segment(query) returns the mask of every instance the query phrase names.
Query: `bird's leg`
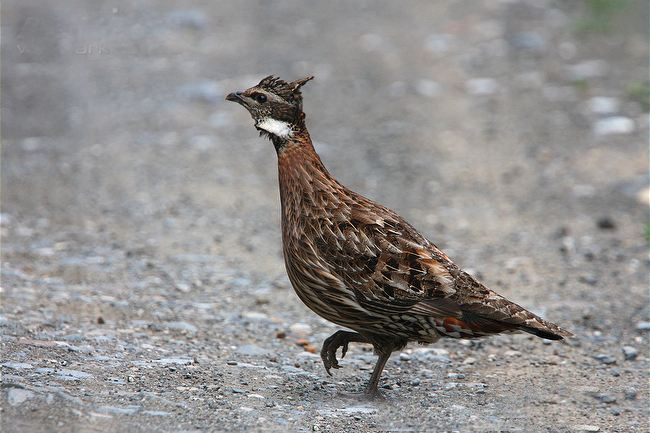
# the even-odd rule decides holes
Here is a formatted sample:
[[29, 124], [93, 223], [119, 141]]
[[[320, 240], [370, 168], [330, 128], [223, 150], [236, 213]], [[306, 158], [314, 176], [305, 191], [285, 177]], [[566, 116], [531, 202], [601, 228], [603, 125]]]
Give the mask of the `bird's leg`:
[[330, 368], [340, 368], [340, 367], [336, 358], [336, 352], [340, 346], [342, 348], [342, 353], [341, 358], [344, 357], [348, 349], [348, 344], [351, 342], [359, 342], [370, 343], [367, 339], [361, 335], [355, 332], [345, 331], [339, 330], [325, 340], [320, 354], [326, 370], [329, 375], [331, 376]]
[[387, 350], [383, 348], [380, 350], [375, 349], [378, 355], [378, 359], [371, 376], [370, 381], [365, 391], [365, 395], [370, 398], [381, 397], [378, 387], [379, 380], [384, 368], [386, 363], [390, 357], [392, 351], [391, 349]]

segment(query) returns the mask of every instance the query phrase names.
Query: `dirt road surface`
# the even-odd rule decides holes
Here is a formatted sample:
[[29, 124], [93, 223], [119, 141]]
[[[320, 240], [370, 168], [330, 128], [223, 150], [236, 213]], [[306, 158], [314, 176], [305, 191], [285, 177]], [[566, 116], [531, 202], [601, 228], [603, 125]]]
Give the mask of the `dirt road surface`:
[[[2, 432], [288, 432], [441, 431], [646, 432], [648, 427], [648, 151], [648, 11], [645, 2], [465, 1], [444, 2], [152, 1], [66, 1], [8, 0], [2, 6], [2, 310], [1, 314]], [[317, 78], [304, 89], [308, 126], [328, 169], [346, 185], [398, 211], [456, 261], [498, 292], [576, 333], [575, 339], [550, 344], [529, 335], [511, 335], [471, 342], [443, 341], [431, 347], [410, 346], [390, 359], [381, 383], [385, 401], [372, 402], [341, 398], [339, 392], [363, 390], [375, 360], [370, 348], [355, 344], [331, 378], [313, 352], [336, 327], [318, 318], [299, 302], [286, 278], [281, 254], [276, 159], [272, 144], [258, 137], [246, 112], [222, 99], [272, 73], [291, 80], [311, 73]]]

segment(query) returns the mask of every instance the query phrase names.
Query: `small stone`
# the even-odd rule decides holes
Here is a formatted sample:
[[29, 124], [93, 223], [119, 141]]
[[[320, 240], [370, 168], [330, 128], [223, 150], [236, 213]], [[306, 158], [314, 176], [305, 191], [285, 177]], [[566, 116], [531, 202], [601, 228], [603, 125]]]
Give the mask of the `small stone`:
[[410, 383], [411, 386], [419, 386], [421, 384], [421, 380], [419, 378], [415, 378], [411, 380]]
[[98, 316], [96, 320], [97, 324], [101, 324], [99, 325], [105, 324], [105, 321], [103, 317], [102, 316]]
[[631, 389], [627, 389], [624, 394], [624, 398], [627, 400], [636, 400], [637, 396], [637, 390], [633, 388], [629, 388]]
[[415, 85], [415, 89], [417, 93], [423, 96], [431, 98], [437, 95], [440, 91], [440, 85], [434, 81], [426, 79], [422, 79], [417, 81]]
[[597, 399], [604, 403], [606, 403], [608, 404], [616, 402], [616, 397], [613, 396], [608, 394], [599, 394], [598, 396], [597, 394]]
[[12, 406], [16, 406], [20, 404], [33, 397], [34, 393], [28, 390], [17, 388], [10, 388], [7, 394], [7, 402]]
[[594, 124], [593, 131], [595, 135], [600, 136], [619, 134], [627, 134], [632, 133], [635, 129], [635, 125], [632, 119], [622, 116], [613, 116], [598, 121]]
[[175, 288], [181, 292], [186, 293], [187, 293], [191, 290], [191, 286], [188, 284], [180, 282], [178, 282], [175, 284]]
[[195, 361], [194, 360], [189, 358], [174, 357], [172, 358], [165, 358], [153, 361], [160, 364], [165, 365], [170, 365], [174, 364], [183, 365], [187, 365], [191, 364]]
[[3, 367], [11, 369], [30, 369], [34, 366], [28, 363], [12, 362], [6, 362], [0, 365]]
[[587, 104], [591, 112], [598, 114], [604, 115], [609, 114], [613, 114], [617, 113], [620, 109], [620, 102], [617, 98], [609, 97], [601, 97], [594, 97], [589, 100]]
[[638, 355], [638, 351], [635, 347], [629, 346], [622, 346], [622, 351], [626, 360], [634, 360], [636, 359]]
[[568, 72], [569, 78], [576, 81], [602, 77], [608, 73], [609, 67], [608, 63], [603, 60], [588, 60], [569, 67]]
[[575, 431], [586, 432], [598, 432], [600, 431], [600, 427], [592, 425], [576, 425], [571, 428]]
[[99, 413], [109, 414], [122, 415], [132, 415], [136, 413], [140, 410], [141, 406], [130, 405], [125, 407], [105, 406], [98, 407], [96, 410]]
[[93, 378], [92, 374], [81, 371], [68, 369], [62, 369], [56, 371], [57, 376], [61, 379], [68, 380], [83, 380]]
[[469, 94], [480, 96], [494, 94], [498, 89], [498, 84], [494, 79], [490, 78], [474, 78], [466, 82], [466, 88]]
[[642, 321], [643, 322], [638, 322], [636, 326], [636, 330], [641, 331], [650, 331], [650, 322]]
[[534, 52], [542, 52], [545, 47], [545, 40], [539, 33], [530, 31], [526, 31], [515, 34], [510, 41], [513, 47], [517, 49], [529, 51]]
[[281, 339], [282, 339], [286, 338], [286, 333], [284, 331], [280, 331], [276, 333], [276, 338]]
[[402, 361], [410, 361], [411, 357], [406, 353], [402, 352], [401, 354], [400, 352], [399, 359]]
[[169, 416], [170, 414], [169, 412], [163, 411], [153, 411], [147, 410], [149, 411], [143, 411], [142, 414], [152, 416]]
[[239, 388], [232, 388], [232, 392], [235, 394], [241, 394], [245, 393], [245, 391]]
[[581, 275], [578, 280], [582, 283], [587, 284], [591, 286], [595, 286], [598, 282], [598, 278], [594, 275], [592, 274], [588, 274], [586, 275]]
[[463, 364], [468, 365], [474, 364], [477, 361], [476, 358], [472, 357], [467, 357], [463, 362]]
[[266, 314], [254, 311], [247, 311], [242, 314], [243, 319], [244, 318], [253, 321], [262, 321], [269, 320], [269, 316]]
[[448, 373], [447, 376], [447, 378], [452, 379], [463, 379], [466, 377], [465, 374], [459, 373]]
[[606, 216], [598, 219], [596, 224], [599, 229], [604, 230], [612, 230], [616, 229], [616, 224], [614, 220], [611, 218]]
[[308, 336], [312, 334], [312, 329], [310, 325], [302, 323], [294, 323], [289, 327], [289, 331], [294, 335], [300, 337], [304, 337]]
[[435, 54], [441, 54], [447, 52], [450, 48], [452, 40], [452, 36], [448, 34], [431, 34], [427, 39], [425, 43], [425, 48]]
[[174, 322], [168, 322], [163, 324], [164, 327], [168, 329], [178, 331], [191, 333], [195, 333], [199, 330], [197, 327], [189, 323], [181, 321]]
[[234, 366], [238, 365], [238, 362], [236, 361], [227, 361], [227, 365]]
[[615, 357], [612, 356], [607, 354], [599, 354], [595, 356], [594, 357], [594, 358], [604, 364], [611, 365], [611, 364], [615, 364], [617, 362]]
[[508, 350], [504, 352], [504, 355], [508, 357], [517, 357], [521, 355], [521, 352], [514, 350]]

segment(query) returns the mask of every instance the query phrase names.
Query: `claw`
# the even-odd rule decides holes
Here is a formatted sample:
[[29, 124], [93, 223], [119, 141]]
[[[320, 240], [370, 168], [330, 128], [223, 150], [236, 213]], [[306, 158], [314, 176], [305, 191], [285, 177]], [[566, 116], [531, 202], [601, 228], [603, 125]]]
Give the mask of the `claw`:
[[344, 358], [347, 352], [348, 348], [348, 342], [345, 342], [342, 346], [342, 353], [341, 358]]
[[341, 347], [342, 351], [341, 359], [345, 356], [348, 350], [350, 341], [367, 342], [358, 334], [345, 331], [339, 331], [326, 339], [323, 345], [320, 355], [328, 375], [332, 376], [331, 370], [332, 368], [337, 369], [341, 368], [338, 362], [336, 355], [338, 348]]

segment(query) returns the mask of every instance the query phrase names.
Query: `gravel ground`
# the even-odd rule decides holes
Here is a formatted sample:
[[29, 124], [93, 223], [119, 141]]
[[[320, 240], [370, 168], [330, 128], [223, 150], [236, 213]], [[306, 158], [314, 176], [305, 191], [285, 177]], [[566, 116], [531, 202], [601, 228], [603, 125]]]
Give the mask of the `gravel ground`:
[[[647, 432], [648, 425], [648, 202], [647, 3], [633, 0], [614, 10], [589, 9], [607, 2], [503, 1], [407, 2], [182, 1], [70, 1], [47, 5], [37, 0], [4, 1], [2, 27], [2, 310], [1, 314], [2, 432], [441, 431]], [[375, 360], [369, 348], [354, 344], [333, 377], [327, 376], [315, 351], [335, 327], [312, 314], [295, 296], [285, 275], [281, 252], [275, 154], [271, 144], [258, 138], [245, 111], [222, 101], [227, 92], [247, 87], [270, 72], [291, 79], [313, 73], [317, 78], [304, 89], [308, 124], [325, 163], [343, 183], [397, 210], [458, 262], [500, 293], [576, 333], [567, 343], [550, 343], [524, 334], [471, 342], [445, 341], [430, 347], [410, 346], [390, 359], [381, 383], [386, 401], [372, 402], [339, 397], [338, 392], [363, 389]]]

